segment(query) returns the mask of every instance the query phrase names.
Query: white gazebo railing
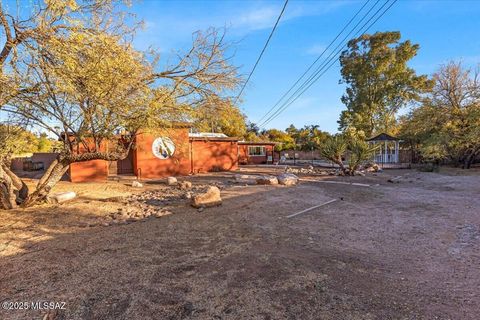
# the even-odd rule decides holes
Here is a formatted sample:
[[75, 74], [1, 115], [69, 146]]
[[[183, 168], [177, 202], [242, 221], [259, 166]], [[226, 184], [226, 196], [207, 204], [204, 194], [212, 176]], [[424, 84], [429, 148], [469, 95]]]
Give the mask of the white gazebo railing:
[[377, 163], [399, 163], [399, 144], [400, 140], [394, 137], [384, 133], [380, 134], [367, 140], [370, 144], [377, 146], [372, 160]]

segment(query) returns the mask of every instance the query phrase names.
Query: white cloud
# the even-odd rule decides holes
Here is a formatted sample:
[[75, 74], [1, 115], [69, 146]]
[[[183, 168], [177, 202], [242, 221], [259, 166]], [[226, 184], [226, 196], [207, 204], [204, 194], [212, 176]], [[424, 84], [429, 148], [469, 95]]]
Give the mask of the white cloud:
[[[319, 55], [323, 53], [327, 46], [322, 44], [316, 44], [312, 46], [308, 48], [307, 47], [306, 53], [309, 55]], [[325, 52], [328, 53], [328, 52], [329, 51]]]
[[234, 28], [250, 30], [258, 30], [266, 28], [273, 26], [275, 22], [278, 17], [278, 9], [275, 7], [262, 7], [264, 8], [256, 9], [245, 12], [237, 18], [234, 18], [232, 22], [232, 27]]
[[[146, 49], [152, 44], [163, 51], [168, 51], [173, 47], [178, 48], [178, 43], [190, 42], [192, 33], [198, 30], [204, 30], [210, 27], [228, 27], [228, 34], [238, 37], [244, 37], [250, 32], [272, 28], [275, 23], [283, 4], [279, 2], [274, 4], [262, 2], [240, 2], [243, 6], [239, 11], [237, 5], [227, 2], [213, 2], [214, 7], [208, 15], [197, 12], [183, 12], [177, 16], [170, 12], [160, 15], [156, 11], [154, 15], [138, 16], [146, 21], [144, 31], [139, 32], [136, 44], [139, 49]], [[325, 14], [347, 4], [347, 1], [324, 2], [309, 1], [305, 2], [289, 2], [281, 21], [280, 25], [288, 21], [307, 16], [315, 16]]]

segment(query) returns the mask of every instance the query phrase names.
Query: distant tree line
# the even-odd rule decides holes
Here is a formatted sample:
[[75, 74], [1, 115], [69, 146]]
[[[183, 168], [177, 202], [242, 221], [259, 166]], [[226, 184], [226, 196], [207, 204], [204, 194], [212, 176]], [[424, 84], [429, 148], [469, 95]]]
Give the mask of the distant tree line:
[[[364, 140], [380, 133], [386, 133], [397, 137], [405, 141], [403, 148], [408, 147], [424, 162], [449, 162], [464, 168], [470, 168], [473, 162], [480, 159], [480, 86], [479, 69], [471, 70], [454, 61], [440, 67], [432, 76], [418, 75], [408, 64], [418, 53], [420, 46], [409, 41], [401, 41], [401, 32], [378, 32], [374, 34], [365, 34], [348, 42], [347, 49], [342, 52], [339, 59], [341, 67], [341, 83], [346, 85], [346, 90], [341, 99], [346, 108], [341, 112], [339, 120], [339, 133], [332, 135], [322, 131], [315, 125], [297, 129], [292, 125], [285, 130], [272, 129], [260, 131], [254, 124], [248, 124], [245, 138], [248, 140], [263, 139], [280, 142], [276, 149], [321, 150], [324, 157], [338, 163], [344, 153], [357, 154], [358, 163], [369, 159], [373, 150]], [[409, 108], [407, 113], [399, 117], [399, 111]]]

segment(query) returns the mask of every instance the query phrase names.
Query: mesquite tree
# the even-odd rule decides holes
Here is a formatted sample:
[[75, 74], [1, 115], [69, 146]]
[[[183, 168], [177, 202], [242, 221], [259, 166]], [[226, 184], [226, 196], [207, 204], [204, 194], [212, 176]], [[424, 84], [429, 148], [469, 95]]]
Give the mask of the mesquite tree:
[[433, 77], [435, 84], [432, 91], [423, 101], [422, 105], [412, 110], [402, 121], [401, 136], [419, 149], [422, 156], [425, 160], [447, 160], [468, 169], [476, 158], [480, 157], [480, 75], [479, 70], [470, 70], [455, 61], [439, 67], [438, 71], [434, 73]]
[[[68, 169], [71, 163], [100, 159], [105, 160], [119, 160], [126, 157], [139, 130], [148, 127], [167, 127], [174, 122], [185, 120], [191, 110], [210, 99], [226, 99], [229, 91], [236, 88], [241, 81], [225, 53], [228, 48], [223, 41], [223, 33], [210, 29], [205, 33], [198, 32], [194, 36], [192, 49], [184, 54], [178, 54], [177, 62], [160, 69], [158, 56], [154, 53], [145, 54], [134, 49], [132, 45], [132, 29], [124, 28], [123, 21], [115, 21], [110, 1], [85, 1], [85, 8], [89, 8], [87, 4], [94, 4], [89, 21], [77, 20], [76, 8], [84, 8], [73, 1], [63, 6], [58, 1], [47, 1], [47, 6], [39, 11], [63, 17], [62, 22], [72, 23], [56, 30], [58, 21], [44, 27], [44, 23], [37, 22], [49, 31], [44, 37], [31, 39], [16, 47], [16, 54], [9, 62], [9, 68], [3, 68], [3, 75], [17, 79], [11, 94], [3, 94], [4, 100], [0, 108], [12, 116], [12, 122], [26, 123], [42, 129], [62, 141], [62, 147], [55, 161], [49, 166], [33, 192], [29, 191], [18, 177], [10, 171], [4, 160], [0, 169], [1, 202], [0, 208], [9, 209], [19, 205], [27, 207], [45, 199], [53, 187]], [[71, 20], [64, 18], [70, 13], [76, 18]]]

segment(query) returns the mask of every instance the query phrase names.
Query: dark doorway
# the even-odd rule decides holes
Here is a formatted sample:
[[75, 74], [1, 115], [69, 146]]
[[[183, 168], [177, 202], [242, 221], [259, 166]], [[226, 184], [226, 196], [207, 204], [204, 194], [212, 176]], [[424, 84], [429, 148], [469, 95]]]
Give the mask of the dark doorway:
[[125, 159], [116, 161], [110, 161], [109, 164], [109, 175], [132, 174], [134, 173], [133, 166], [133, 150], [130, 150], [128, 155]]

